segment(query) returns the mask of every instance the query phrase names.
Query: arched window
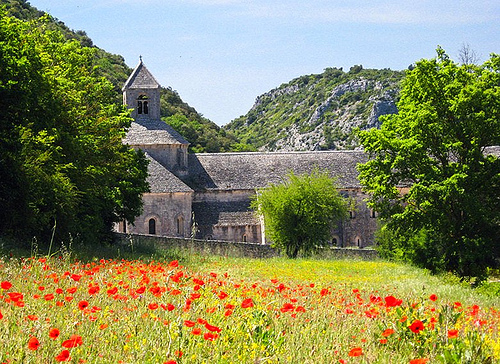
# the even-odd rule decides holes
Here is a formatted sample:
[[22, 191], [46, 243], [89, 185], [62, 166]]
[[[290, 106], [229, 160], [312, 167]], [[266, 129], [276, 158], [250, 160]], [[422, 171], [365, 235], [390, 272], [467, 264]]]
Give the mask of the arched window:
[[184, 218], [182, 216], [178, 216], [176, 220], [177, 228], [177, 234], [183, 236], [184, 234]]
[[333, 246], [337, 246], [338, 243], [337, 238], [333, 238], [332, 240], [332, 244]]
[[373, 209], [371, 209], [370, 212], [370, 217], [372, 218], [376, 218], [376, 211]]
[[121, 224], [121, 230], [124, 234], [125, 233], [127, 232], [127, 224], [126, 220], [123, 220]]
[[140, 95], [137, 100], [137, 113], [140, 114], [148, 114], [148, 97], [145, 95]]
[[355, 211], [351, 210], [350, 212], [349, 210], [349, 215], [350, 219], [354, 219], [355, 217]]
[[149, 234], [154, 235], [156, 234], [156, 220], [154, 218], [150, 218], [148, 224], [148, 230]]
[[178, 150], [177, 148], [177, 164], [179, 167], [183, 167], [184, 165], [184, 159], [183, 150], [179, 148]]
[[243, 234], [242, 238], [242, 242], [247, 242], [247, 235], [245, 234]]

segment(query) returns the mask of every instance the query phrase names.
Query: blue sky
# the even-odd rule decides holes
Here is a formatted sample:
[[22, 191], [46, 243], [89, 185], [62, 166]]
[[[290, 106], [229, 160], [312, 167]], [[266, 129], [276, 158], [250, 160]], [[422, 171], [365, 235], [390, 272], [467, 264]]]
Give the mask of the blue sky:
[[420, 59], [434, 57], [436, 46], [441, 45], [453, 59], [463, 44], [468, 44], [484, 62], [491, 53], [500, 53], [500, 1], [496, 0], [383, 0], [256, 0], [252, 1], [236, 0], [31, 0], [30, 4], [53, 15], [74, 30], [85, 30], [98, 47], [123, 56], [130, 67], [135, 67], [141, 54], [145, 64], [163, 86], [177, 90], [182, 98], [206, 117], [220, 125], [226, 124], [249, 110], [258, 96], [298, 76], [321, 72], [328, 67], [342, 67], [347, 71], [352, 65], [361, 64], [366, 68], [388, 68], [400, 70]]

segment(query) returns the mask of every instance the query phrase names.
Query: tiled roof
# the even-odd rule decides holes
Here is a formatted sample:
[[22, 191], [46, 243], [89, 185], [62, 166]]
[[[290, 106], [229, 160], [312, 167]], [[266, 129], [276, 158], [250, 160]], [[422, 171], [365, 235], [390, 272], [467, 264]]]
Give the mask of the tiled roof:
[[131, 74], [123, 86], [122, 90], [129, 88], [160, 88], [160, 84], [156, 80], [154, 77], [145, 66], [141, 60]]
[[367, 155], [361, 151], [314, 151], [316, 152], [259, 153], [243, 153], [189, 154], [189, 177], [184, 181], [195, 190], [213, 189], [218, 190], [250, 190], [264, 187], [270, 183], [279, 183], [285, 179], [287, 174], [292, 171], [296, 174], [310, 173], [316, 167], [320, 170], [328, 170], [332, 177], [338, 177], [338, 184], [344, 188], [351, 188], [360, 187], [356, 165], [367, 161]]
[[146, 152], [146, 157], [149, 161], [148, 170], [148, 176], [147, 180], [150, 186], [150, 193], [162, 193], [185, 192], [193, 192], [193, 190], [185, 184], [178, 178], [159, 163], [148, 154]]
[[145, 117], [139, 119], [132, 123], [123, 142], [132, 146], [158, 145], [189, 144], [183, 137], [170, 126], [161, 120], [155, 120]]
[[490, 146], [492, 147], [487, 147], [485, 150], [485, 154], [490, 154], [496, 156], [500, 158], [500, 146]]
[[200, 226], [238, 226], [255, 225], [259, 224], [254, 212], [250, 207], [249, 200], [244, 201], [222, 202], [194, 202], [192, 206], [195, 222]]

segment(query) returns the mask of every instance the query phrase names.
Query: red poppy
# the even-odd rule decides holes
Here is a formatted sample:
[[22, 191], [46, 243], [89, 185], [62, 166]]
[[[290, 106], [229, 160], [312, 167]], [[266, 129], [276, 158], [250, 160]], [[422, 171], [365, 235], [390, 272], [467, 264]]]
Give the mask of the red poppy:
[[401, 299], [397, 299], [393, 296], [388, 296], [384, 298], [385, 302], [387, 307], [396, 307], [401, 305], [402, 304], [402, 300]]
[[434, 302], [435, 301], [436, 301], [438, 297], [437, 296], [436, 294], [431, 294], [429, 298], [430, 300]]
[[89, 294], [92, 295], [97, 294], [99, 292], [100, 288], [99, 286], [91, 286], [88, 291]]
[[280, 307], [280, 311], [283, 313], [293, 311], [295, 308], [295, 306], [290, 303], [284, 303], [282, 307], [281, 309]]
[[200, 328], [192, 328], [194, 329], [190, 332], [194, 335], [200, 335], [202, 332]]
[[72, 294], [73, 294], [77, 291], [77, 287], [71, 287], [67, 289], [67, 293]]
[[49, 330], [49, 337], [54, 340], [60, 335], [60, 331], [57, 328], [53, 328]]
[[141, 286], [143, 287], [138, 288], [136, 291], [137, 294], [143, 294], [145, 292], [146, 288], [147, 287]]
[[2, 283], [1, 281], [0, 287], [5, 290], [11, 289], [12, 285], [9, 281], [3, 281]]
[[0, 310], [0, 319], [4, 318], [3, 317], [2, 313], [1, 312]]
[[358, 347], [354, 347], [356, 348], [351, 349], [349, 353], [348, 352], [348, 356], [353, 357], [362, 356], [363, 354], [362, 348]]
[[409, 361], [410, 364], [425, 364], [429, 361], [428, 360], [427, 358], [421, 358], [417, 359], [413, 359]]
[[250, 308], [254, 306], [253, 300], [250, 298], [246, 298], [248, 299], [244, 299], [241, 305], [242, 308]]
[[226, 292], [220, 291], [217, 295], [221, 300], [226, 298], [227, 296], [228, 298], [228, 294], [224, 293]]
[[27, 315], [27, 318], [32, 321], [37, 321], [38, 319], [39, 318], [35, 315]]
[[424, 330], [424, 326], [423, 322], [419, 320], [415, 320], [409, 327], [409, 329], [413, 332], [418, 334], [420, 331]]
[[208, 332], [204, 334], [204, 339], [208, 341], [213, 341], [218, 338], [218, 334], [216, 333], [214, 334], [210, 332]]
[[452, 330], [448, 330], [448, 338], [453, 339], [458, 338], [458, 330], [454, 329], [450, 329]]
[[323, 296], [325, 296], [329, 294], [330, 293], [328, 289], [324, 288], [320, 291], [320, 295]]
[[177, 364], [177, 362], [173, 360], [170, 360], [163, 363], [164, 364]]
[[79, 346], [83, 344], [82, 337], [78, 335], [74, 334], [72, 335], [71, 335], [69, 340], [64, 341], [62, 344], [63, 347], [67, 348], [71, 348]]
[[179, 290], [175, 289], [171, 291], [170, 294], [173, 295], [180, 295], [182, 292]]
[[40, 347], [40, 343], [36, 337], [33, 337], [29, 339], [28, 343], [28, 347], [29, 349], [34, 351], [38, 349]]
[[385, 330], [382, 334], [383, 337], [387, 337], [393, 334], [394, 332], [394, 330], [389, 328]]
[[170, 268], [175, 268], [179, 266], [179, 264], [178, 260], [174, 260], [170, 262], [168, 266]]
[[151, 310], [155, 310], [159, 307], [157, 303], [152, 303], [148, 305], [148, 308]]
[[79, 281], [81, 279], [82, 275], [74, 274], [73, 274], [69, 277], [75, 281]]
[[233, 310], [229, 309], [225, 311], [224, 315], [227, 317], [231, 316], [233, 312]]
[[55, 357], [55, 360], [59, 362], [69, 361], [70, 359], [70, 352], [67, 350], [62, 350], [60, 354]]
[[381, 339], [378, 341], [382, 344], [387, 344], [388, 340], [386, 339]]
[[175, 309], [175, 306], [169, 303], [169, 304], [166, 305], [168, 311], [171, 311]]
[[46, 294], [44, 297], [45, 300], [48, 301], [54, 299], [54, 294]]
[[189, 320], [185, 320], [184, 322], [184, 326], [188, 327], [192, 327], [196, 325], [196, 322], [191, 321]]
[[8, 295], [11, 301], [12, 300], [14, 302], [18, 302], [22, 301], [24, 297], [22, 293], [14, 292], [10, 292], [6, 295]]
[[206, 329], [213, 332], [220, 332], [222, 331], [219, 327], [213, 326], [207, 323], [206, 322], [205, 327]]
[[79, 309], [82, 310], [83, 310], [88, 307], [89, 303], [86, 301], [83, 300], [79, 302], [78, 305]]
[[117, 287], [113, 287], [113, 288], [107, 290], [107, 292], [109, 295], [113, 295], [117, 293], [118, 290]]

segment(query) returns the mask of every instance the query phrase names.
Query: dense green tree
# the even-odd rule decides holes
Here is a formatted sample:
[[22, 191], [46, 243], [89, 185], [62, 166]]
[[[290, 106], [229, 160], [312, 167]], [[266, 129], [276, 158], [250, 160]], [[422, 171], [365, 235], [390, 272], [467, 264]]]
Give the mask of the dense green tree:
[[290, 172], [287, 179], [282, 184], [272, 184], [258, 191], [252, 205], [255, 210], [264, 217], [265, 232], [268, 238], [289, 257], [294, 258], [300, 253], [308, 254], [317, 247], [321, 246], [330, 239], [332, 230], [336, 222], [345, 217], [347, 213], [347, 200], [340, 195], [334, 180], [325, 172], [315, 170], [311, 174], [297, 175]]
[[0, 202], [0, 233], [21, 236], [38, 236], [45, 240], [54, 233], [59, 240], [70, 236], [87, 240], [95, 240], [109, 233], [113, 223], [123, 219], [133, 220], [141, 211], [141, 194], [147, 190], [147, 163], [144, 155], [123, 145], [121, 141], [131, 121], [126, 110], [117, 104], [112, 84], [98, 76], [95, 66], [95, 49], [84, 47], [76, 40], [67, 41], [60, 31], [49, 30], [44, 20], [24, 22], [8, 16], [5, 11], [0, 10]]
[[382, 250], [386, 253], [402, 257], [435, 272], [450, 271], [460, 276], [483, 278], [487, 267], [498, 265], [500, 242], [500, 159], [484, 150], [487, 146], [500, 145], [500, 56], [494, 55], [482, 65], [458, 64], [452, 61], [442, 49], [438, 49], [436, 59], [418, 61], [416, 66], [408, 72], [404, 81], [397, 114], [384, 116], [381, 129], [361, 132], [360, 139], [371, 159], [365, 164], [360, 166], [360, 181], [370, 195], [369, 205], [377, 210], [388, 223], [384, 229]]

